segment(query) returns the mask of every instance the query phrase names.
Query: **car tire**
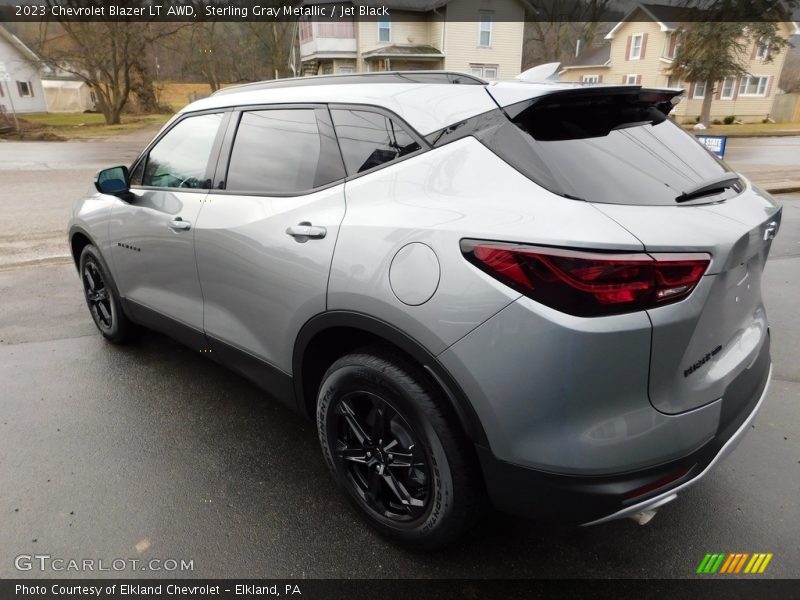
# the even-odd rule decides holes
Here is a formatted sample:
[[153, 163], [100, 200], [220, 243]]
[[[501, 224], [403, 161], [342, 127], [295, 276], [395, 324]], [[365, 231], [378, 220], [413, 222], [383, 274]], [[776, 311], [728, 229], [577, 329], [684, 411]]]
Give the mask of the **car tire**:
[[319, 437], [326, 462], [337, 483], [371, 526], [392, 540], [420, 548], [432, 549], [446, 545], [460, 536], [478, 520], [486, 505], [485, 494], [474, 451], [441, 397], [440, 391], [419, 366], [403, 354], [382, 346], [372, 346], [339, 358], [325, 373], [318, 395], [317, 422]]
[[85, 299], [93, 320], [101, 334], [109, 341], [116, 344], [122, 344], [134, 340], [139, 332], [139, 328], [131, 321], [124, 312], [118, 291], [108, 268], [102, 256], [96, 247], [90, 244], [84, 247], [80, 255], [79, 264], [79, 272], [83, 285]]

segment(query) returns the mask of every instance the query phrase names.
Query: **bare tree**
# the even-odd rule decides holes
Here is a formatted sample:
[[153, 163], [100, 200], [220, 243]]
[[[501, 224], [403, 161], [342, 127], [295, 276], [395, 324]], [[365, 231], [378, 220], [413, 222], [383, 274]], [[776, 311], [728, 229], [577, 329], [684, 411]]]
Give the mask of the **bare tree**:
[[526, 20], [523, 47], [523, 68], [546, 62], [567, 62], [575, 53], [576, 45], [579, 40], [585, 46], [593, 44], [600, 23], [618, 15], [612, 12], [613, 5], [611, 0], [524, 0], [526, 11]]
[[289, 21], [274, 21], [269, 23], [259, 22], [248, 22], [247, 26], [260, 51], [255, 55], [263, 55], [269, 67], [269, 78], [279, 78], [287, 75], [290, 70], [289, 65], [292, 47], [296, 33], [296, 23]]
[[[40, 34], [36, 49], [38, 55], [49, 65], [73, 74], [87, 83], [95, 93], [98, 107], [103, 114], [107, 124], [117, 124], [121, 122], [121, 115], [129, 100], [137, 68], [141, 80], [142, 73], [141, 62], [149, 45], [159, 38], [171, 35], [183, 25], [122, 21], [80, 22], [65, 20], [53, 23], [43, 22], [40, 27]], [[52, 3], [57, 0], [47, 0]]]

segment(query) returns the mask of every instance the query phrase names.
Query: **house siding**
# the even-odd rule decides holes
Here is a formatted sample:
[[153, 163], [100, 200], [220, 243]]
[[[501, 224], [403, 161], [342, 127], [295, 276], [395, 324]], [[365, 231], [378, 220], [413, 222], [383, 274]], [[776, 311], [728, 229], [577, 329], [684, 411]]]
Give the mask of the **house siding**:
[[392, 11], [391, 30], [390, 42], [382, 42], [378, 40], [378, 21], [358, 21], [356, 25], [357, 45], [359, 55], [357, 59], [357, 66], [359, 71], [364, 72], [368, 71], [368, 61], [364, 61], [363, 54], [382, 47], [392, 45], [429, 44], [434, 45], [438, 48], [439, 44], [431, 44], [431, 27], [426, 16], [418, 13], [397, 11]]
[[[10, 76], [10, 81], [1, 83], [3, 90], [3, 94], [0, 98], [0, 103], [7, 112], [11, 112], [13, 103], [13, 110], [17, 113], [47, 112], [47, 108], [45, 95], [41, 83], [38, 65], [34, 64], [20, 54], [16, 47], [4, 38], [0, 36], [0, 60], [5, 66]], [[29, 82], [33, 93], [33, 96], [20, 96], [17, 84], [18, 81]]]
[[[524, 9], [517, 0], [481, 0], [476, 4], [455, 0], [447, 5], [447, 21], [444, 25], [445, 49], [445, 69], [469, 73], [472, 64], [498, 65], [498, 79], [511, 79], [520, 73], [522, 62], [522, 45], [524, 25]], [[491, 47], [479, 47], [478, 39], [479, 33], [478, 16], [484, 11], [493, 13]]]
[[[603, 74], [603, 84], [621, 84], [627, 74], [641, 75], [641, 85], [648, 87], [666, 87], [669, 81], [668, 70], [671, 61], [665, 59], [669, 44], [669, 32], [663, 32], [657, 23], [647, 20], [644, 11], [638, 10], [629, 21], [620, 26], [611, 41], [609, 67], [584, 67], [565, 70], [560, 77], [564, 81], [580, 81], [583, 75]], [[786, 57], [786, 49], [767, 63], [754, 58], [750, 60], [749, 72], [756, 76], [766, 76], [771, 78], [767, 96], [761, 97], [749, 97], [740, 95], [734, 99], [720, 99], [716, 93], [711, 106], [711, 119], [722, 119], [726, 116], [733, 115], [745, 122], [760, 121], [770, 114], [777, 90], [777, 85]], [[672, 112], [678, 122], [693, 121], [701, 113], [702, 99], [691, 98], [690, 94], [693, 90], [688, 83], [682, 83], [688, 94]], [[644, 58], [637, 60], [627, 60], [630, 37], [640, 33], [648, 35]], [[789, 24], [781, 23], [779, 27], [783, 36], [787, 37], [791, 34]], [[748, 56], [753, 56], [751, 44]]]

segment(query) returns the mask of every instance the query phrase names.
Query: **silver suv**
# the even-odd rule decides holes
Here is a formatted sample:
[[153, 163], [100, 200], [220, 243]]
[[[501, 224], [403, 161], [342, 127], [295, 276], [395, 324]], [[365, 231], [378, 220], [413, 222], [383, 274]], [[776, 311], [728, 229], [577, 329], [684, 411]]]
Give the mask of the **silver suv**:
[[75, 205], [68, 236], [93, 320], [108, 341], [127, 342], [141, 326], [162, 331], [256, 382], [265, 392], [316, 421], [323, 454], [337, 484], [371, 525], [395, 540], [428, 548], [450, 542], [477, 518], [487, 501], [508, 512], [586, 525], [632, 515], [641, 522], [702, 476], [742, 438], [764, 399], [771, 372], [768, 324], [761, 294], [761, 274], [782, 213], [770, 197], [717, 159], [667, 117], [682, 91], [631, 86], [585, 86], [559, 83], [487, 82], [458, 73], [416, 72], [298, 79], [254, 84], [224, 90], [185, 108], [169, 122], [132, 165], [100, 171], [93, 191]]

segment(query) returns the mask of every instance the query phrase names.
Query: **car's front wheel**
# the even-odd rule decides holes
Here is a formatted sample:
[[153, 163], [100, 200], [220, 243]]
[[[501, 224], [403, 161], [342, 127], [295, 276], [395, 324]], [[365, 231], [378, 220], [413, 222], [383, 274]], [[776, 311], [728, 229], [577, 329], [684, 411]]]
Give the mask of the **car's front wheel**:
[[105, 338], [114, 343], [124, 343], [130, 341], [136, 336], [137, 330], [136, 325], [129, 320], [123, 311], [119, 295], [108, 268], [96, 247], [90, 244], [84, 247], [81, 253], [79, 263], [79, 270], [84, 290], [85, 299], [93, 320], [99, 331]]
[[419, 367], [402, 355], [380, 345], [341, 357], [326, 372], [318, 395], [317, 422], [322, 449], [328, 465], [337, 482], [367, 521], [381, 533], [397, 541], [421, 547], [438, 547], [453, 541], [475, 522], [484, 505], [484, 494], [471, 449], [439, 398], [438, 390]]

